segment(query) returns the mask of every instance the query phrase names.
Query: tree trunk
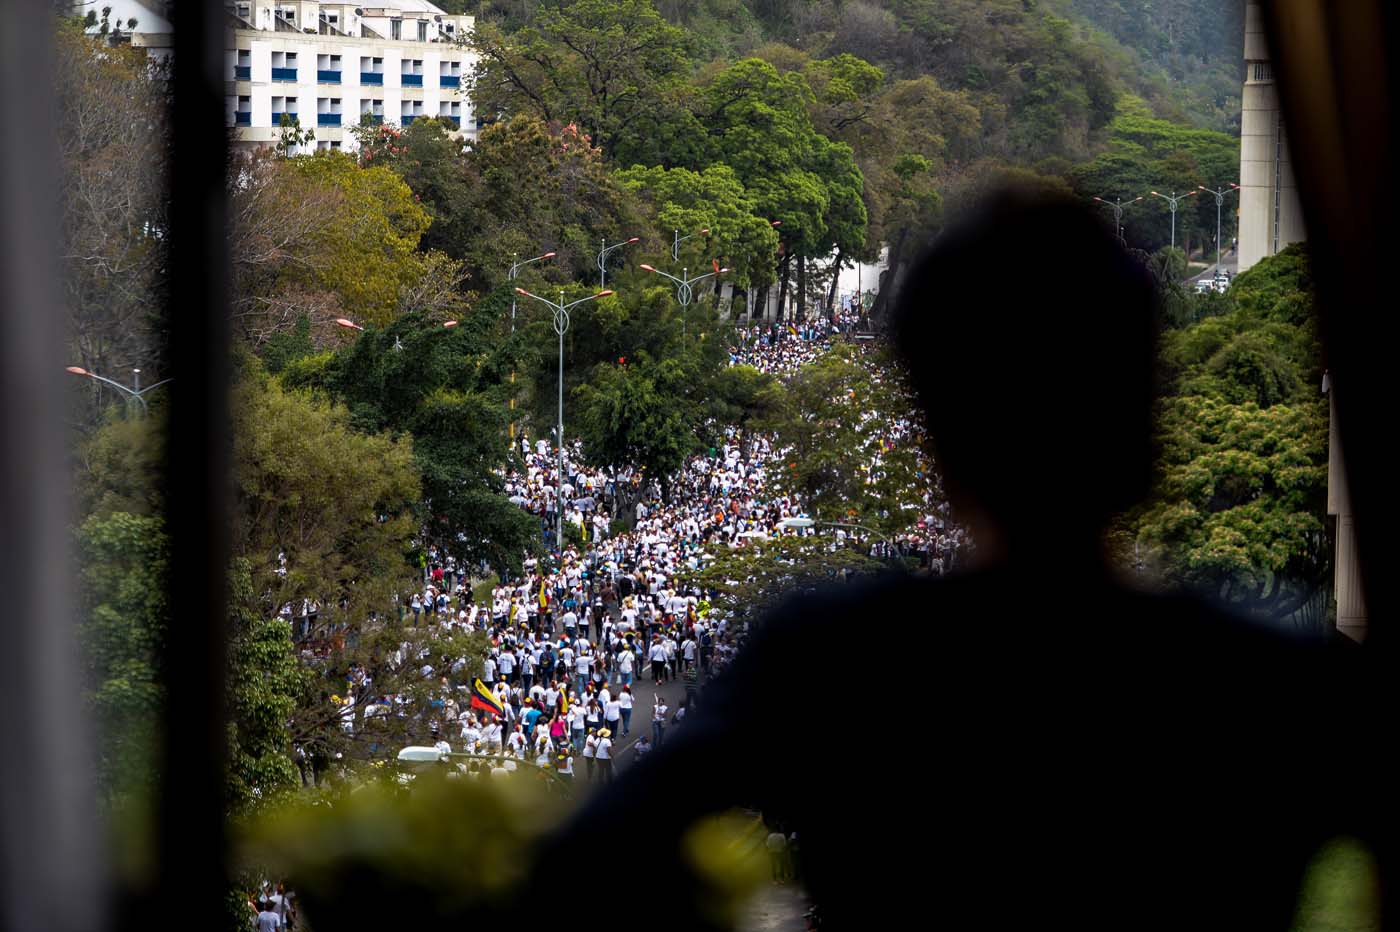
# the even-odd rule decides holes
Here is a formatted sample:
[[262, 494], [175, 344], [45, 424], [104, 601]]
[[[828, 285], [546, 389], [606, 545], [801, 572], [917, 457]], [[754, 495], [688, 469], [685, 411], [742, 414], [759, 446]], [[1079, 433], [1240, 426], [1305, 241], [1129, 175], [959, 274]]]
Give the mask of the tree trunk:
[[776, 322], [782, 323], [785, 316], [785, 305], [788, 287], [790, 255], [785, 255], [779, 267], [780, 288], [775, 318]]
[[826, 309], [828, 317], [835, 323], [836, 317], [836, 302], [838, 294], [839, 279], [843, 258], [843, 252], [838, 248], [832, 268], [832, 279], [826, 301]]
[[800, 255], [798, 259], [797, 282], [798, 286], [797, 307], [797, 317], [799, 321], [805, 323], [807, 316], [807, 259], [806, 255]]

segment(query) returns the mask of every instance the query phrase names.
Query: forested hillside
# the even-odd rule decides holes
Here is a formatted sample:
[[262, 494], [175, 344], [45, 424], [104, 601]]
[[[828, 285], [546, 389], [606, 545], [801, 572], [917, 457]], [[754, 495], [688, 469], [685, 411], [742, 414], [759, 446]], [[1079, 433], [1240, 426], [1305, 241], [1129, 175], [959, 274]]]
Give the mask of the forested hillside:
[[[523, 115], [557, 127], [575, 124], [613, 168], [726, 174], [759, 218], [781, 220], [776, 286], [782, 296], [796, 295], [799, 312], [833, 297], [834, 272], [843, 262], [872, 259], [888, 246], [889, 268], [877, 312], [897, 296], [902, 269], [954, 211], [988, 186], [1006, 181], [1129, 200], [1155, 186], [1167, 191], [1226, 185], [1234, 179], [1242, 28], [1240, 2], [1211, 11], [1195, 0], [1154, 0], [1140, 4], [1055, 0], [704, 0], [698, 2], [464, 0], [458, 6], [479, 15], [474, 43], [483, 61], [472, 93], [477, 111], [501, 122]], [[1154, 203], [1137, 210], [1128, 245], [1152, 251], [1169, 240], [1164, 206]], [[1190, 217], [1181, 242], [1200, 248], [1214, 238], [1214, 211]], [[633, 188], [657, 196], [666, 186], [637, 177]], [[741, 273], [741, 285], [765, 288], [771, 277]], [[756, 271], [767, 265], [761, 256], [733, 257]], [[656, 203], [662, 213], [677, 214], [668, 195]]]

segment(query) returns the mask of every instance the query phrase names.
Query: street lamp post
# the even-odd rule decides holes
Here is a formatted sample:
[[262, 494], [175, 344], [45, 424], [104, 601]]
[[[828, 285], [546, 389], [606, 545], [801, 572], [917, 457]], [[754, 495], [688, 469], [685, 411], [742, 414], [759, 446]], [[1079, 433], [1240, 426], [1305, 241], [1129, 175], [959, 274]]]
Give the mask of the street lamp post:
[[[526, 265], [555, 257], [557, 252], [551, 251], [529, 259], [516, 261], [517, 254], [512, 252], [512, 263], [508, 272], [508, 281], [512, 283], [518, 278], [519, 270]], [[515, 333], [516, 315], [516, 296], [512, 291], [511, 318], [511, 335]]]
[[1217, 208], [1217, 233], [1216, 237], [1217, 249], [1216, 274], [1218, 275], [1220, 271], [1222, 241], [1221, 240], [1221, 213], [1225, 196], [1233, 191], [1239, 191], [1239, 185], [1231, 182], [1227, 188], [1219, 190], [1211, 189], [1199, 184], [1198, 189], [1214, 195]]
[[611, 253], [623, 247], [639, 242], [639, 237], [633, 237], [608, 246], [605, 236], [601, 241], [602, 246], [597, 257], [597, 264], [600, 271], [600, 290], [606, 288], [606, 276], [607, 260]]
[[[512, 263], [508, 272], [508, 281], [513, 284], [518, 277], [519, 271], [523, 266], [555, 257], [556, 253], [551, 251], [530, 259], [522, 260], [517, 260], [517, 254], [512, 252]], [[509, 403], [510, 414], [509, 437], [513, 447], [516, 434], [515, 410], [517, 401], [513, 387], [516, 381], [516, 371], [513, 364], [509, 379], [513, 388]], [[516, 324], [516, 294], [512, 290], [511, 316], [510, 333], [514, 335]]]
[[1176, 215], [1180, 201], [1197, 193], [1195, 190], [1178, 196], [1174, 191], [1171, 195], [1164, 195], [1154, 190], [1149, 193], [1152, 195], [1168, 201], [1171, 215], [1171, 246], [1174, 250], [1175, 244], [1175, 235]]
[[677, 296], [677, 302], [682, 308], [683, 330], [683, 341], [686, 334], [686, 310], [693, 297], [693, 285], [699, 281], [731, 271], [727, 268], [721, 268], [715, 260], [713, 271], [692, 278], [688, 277], [688, 269], [683, 268], [681, 277], [677, 277], [646, 264], [639, 265], [641, 269], [663, 276], [676, 284]]
[[558, 303], [516, 287], [514, 293], [534, 299], [550, 307], [553, 313], [553, 325], [558, 337], [558, 415], [556, 440], [558, 445], [558, 476], [556, 488], [556, 544], [562, 560], [563, 550], [563, 504], [561, 491], [564, 478], [564, 421], [563, 417], [564, 337], [570, 325], [570, 310], [578, 305], [613, 294], [612, 291], [605, 290], [567, 304], [564, 303], [564, 294], [561, 289]]
[[1120, 243], [1126, 245], [1121, 232], [1124, 209], [1132, 204], [1144, 200], [1144, 196], [1140, 196], [1124, 203], [1120, 196], [1113, 201], [1109, 201], [1101, 197], [1095, 196], [1094, 200], [1109, 207], [1113, 212], [1115, 219], [1115, 234]]
[[135, 402], [143, 418], [148, 412], [148, 407], [144, 396], [151, 391], [168, 383], [173, 379], [165, 379], [148, 386], [143, 389], [140, 384], [140, 368], [133, 368], [133, 386], [127, 386], [77, 366], [67, 366], [66, 371], [72, 374], [92, 379], [115, 388], [127, 396], [128, 404]]
[[685, 236], [681, 236], [678, 229], [674, 230], [673, 247], [672, 252], [673, 262], [678, 261], [680, 244], [685, 241], [696, 236], [708, 236], [710, 232], [709, 228], [705, 228], [693, 233]]

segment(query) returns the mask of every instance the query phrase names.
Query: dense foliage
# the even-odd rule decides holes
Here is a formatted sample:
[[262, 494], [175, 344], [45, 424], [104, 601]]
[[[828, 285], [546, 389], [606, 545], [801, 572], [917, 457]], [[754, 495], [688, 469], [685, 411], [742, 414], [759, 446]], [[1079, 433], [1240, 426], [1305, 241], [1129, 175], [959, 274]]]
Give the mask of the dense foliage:
[[1294, 246], [1241, 274], [1222, 301], [1209, 302], [1213, 315], [1165, 334], [1161, 360], [1164, 389], [1159, 415], [1160, 471], [1154, 499], [1133, 518], [1136, 538], [1151, 569], [1169, 581], [1204, 590], [1245, 611], [1314, 628], [1325, 622], [1332, 559], [1326, 523], [1327, 406], [1321, 391], [1320, 351], [1307, 258], [1302, 247]]

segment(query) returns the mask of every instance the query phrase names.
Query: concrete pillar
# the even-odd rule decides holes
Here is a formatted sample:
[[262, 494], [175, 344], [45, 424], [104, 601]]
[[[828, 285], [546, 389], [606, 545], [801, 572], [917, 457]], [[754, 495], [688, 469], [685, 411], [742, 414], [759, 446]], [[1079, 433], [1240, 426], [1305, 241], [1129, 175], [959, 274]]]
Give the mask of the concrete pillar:
[[[1344, 468], [1343, 454], [1335, 413], [1335, 394], [1329, 391], [1329, 450], [1327, 508], [1328, 514], [1335, 517], [1336, 539], [1334, 562], [1334, 586], [1337, 610], [1337, 629], [1357, 642], [1364, 641], [1367, 631], [1367, 617], [1361, 583], [1359, 562], [1357, 556], [1354, 522]], [[1330, 377], [1324, 376], [1324, 388], [1329, 387]]]
[[1265, 35], [1262, 12], [1257, 2], [1249, 2], [1246, 7], [1244, 47], [1246, 78], [1242, 93], [1239, 243], [1239, 271], [1243, 272], [1261, 259], [1305, 238], [1302, 212], [1288, 150], [1286, 133]]

